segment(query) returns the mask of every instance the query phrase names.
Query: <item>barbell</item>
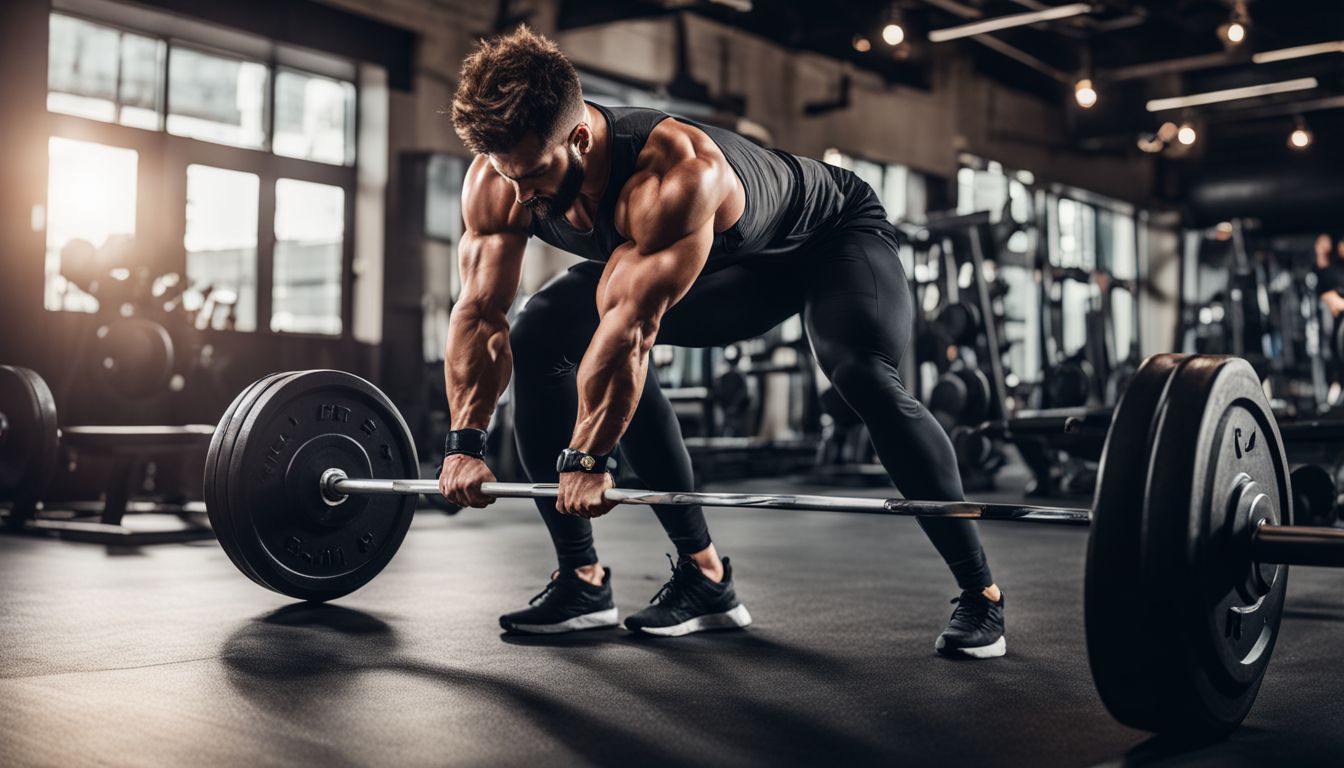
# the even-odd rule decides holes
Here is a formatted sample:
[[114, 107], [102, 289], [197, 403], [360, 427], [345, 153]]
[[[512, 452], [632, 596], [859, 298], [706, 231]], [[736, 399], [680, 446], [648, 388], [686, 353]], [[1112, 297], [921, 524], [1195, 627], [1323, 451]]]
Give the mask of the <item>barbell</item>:
[[[618, 504], [701, 505], [1091, 525], [1085, 576], [1085, 635], [1093, 678], [1107, 710], [1126, 725], [1161, 733], [1231, 731], [1244, 719], [1257, 693], [1278, 635], [1289, 564], [1344, 567], [1344, 530], [1293, 527], [1291, 481], [1279, 431], [1254, 370], [1240, 358], [1160, 353], [1143, 362], [1117, 408], [1107, 435], [1094, 504], [1091, 510], [1024, 505], [778, 494], [705, 493], [609, 489], [605, 498]], [[415, 495], [438, 493], [436, 481], [420, 478], [412, 439], [398, 411], [375, 386], [351, 374], [327, 370], [276, 374], [248, 386], [230, 405], [213, 436], [206, 465], [205, 498], [220, 544], [239, 569], [263, 586], [294, 598], [322, 601], [348, 594], [371, 580], [390, 560], [410, 527]], [[556, 485], [488, 483], [482, 492], [499, 497], [554, 497]]]

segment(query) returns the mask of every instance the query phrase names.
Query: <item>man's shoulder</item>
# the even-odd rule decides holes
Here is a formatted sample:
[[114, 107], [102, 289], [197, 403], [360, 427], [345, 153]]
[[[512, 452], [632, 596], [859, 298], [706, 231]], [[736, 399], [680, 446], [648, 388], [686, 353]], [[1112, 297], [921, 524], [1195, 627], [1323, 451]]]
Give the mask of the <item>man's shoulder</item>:
[[508, 181], [496, 172], [486, 156], [478, 155], [470, 165], [465, 176], [462, 193], [462, 212], [464, 223], [468, 231], [478, 234], [500, 234], [504, 233], [525, 234], [530, 230], [531, 214], [525, 207], [518, 205], [514, 191]]

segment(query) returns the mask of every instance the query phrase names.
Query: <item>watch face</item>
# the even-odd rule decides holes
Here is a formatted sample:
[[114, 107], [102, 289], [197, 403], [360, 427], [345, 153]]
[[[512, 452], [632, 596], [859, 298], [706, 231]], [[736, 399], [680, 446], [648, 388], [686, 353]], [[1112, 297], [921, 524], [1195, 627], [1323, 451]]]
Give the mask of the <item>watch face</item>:
[[582, 468], [586, 470], [590, 470], [596, 465], [596, 460], [590, 455], [585, 455], [580, 459], [579, 463]]

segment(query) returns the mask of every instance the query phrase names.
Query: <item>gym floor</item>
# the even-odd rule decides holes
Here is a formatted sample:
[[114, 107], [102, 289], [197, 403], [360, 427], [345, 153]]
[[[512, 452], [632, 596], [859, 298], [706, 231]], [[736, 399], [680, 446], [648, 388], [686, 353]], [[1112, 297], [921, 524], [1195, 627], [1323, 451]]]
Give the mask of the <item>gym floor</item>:
[[[673, 639], [643, 639], [615, 629], [549, 639], [505, 637], [496, 626], [497, 614], [520, 606], [543, 585], [553, 561], [546, 534], [529, 501], [503, 500], [487, 511], [421, 512], [393, 563], [366, 588], [331, 605], [302, 605], [263, 590], [241, 575], [214, 542], [124, 549], [24, 537], [0, 537], [0, 720], [6, 727], [0, 762], [9, 765], [137, 764], [338, 765], [917, 764], [1088, 765], [1337, 765], [1344, 750], [1344, 709], [1333, 705], [1344, 686], [1344, 669], [1336, 664], [1343, 611], [1335, 571], [1296, 568], [1278, 648], [1256, 705], [1243, 727], [1227, 741], [1201, 745], [1166, 743], [1114, 723], [1094, 693], [1083, 644], [1081, 580], [1086, 530], [1029, 524], [983, 524], [982, 530], [995, 572], [1007, 595], [1009, 656], [989, 662], [954, 662], [935, 657], [931, 644], [950, 612], [953, 583], [912, 519], [757, 510], [715, 510], [710, 525], [720, 548], [734, 560], [738, 590], [756, 618], [750, 630]], [[597, 523], [599, 552], [613, 571], [617, 602], [624, 616], [640, 608], [666, 579], [665, 540], [653, 516], [641, 508], [619, 508]]]

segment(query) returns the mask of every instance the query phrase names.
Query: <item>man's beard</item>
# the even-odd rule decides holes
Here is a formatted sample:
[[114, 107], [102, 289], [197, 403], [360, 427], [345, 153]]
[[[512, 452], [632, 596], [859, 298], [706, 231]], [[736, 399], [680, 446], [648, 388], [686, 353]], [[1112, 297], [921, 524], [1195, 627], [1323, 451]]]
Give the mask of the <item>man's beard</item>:
[[582, 162], [582, 157], [576, 148], [570, 146], [568, 150], [569, 156], [568, 167], [555, 194], [549, 197], [536, 196], [525, 205], [533, 214], [544, 219], [562, 217], [572, 206], [579, 196], [585, 177], [585, 171]]

